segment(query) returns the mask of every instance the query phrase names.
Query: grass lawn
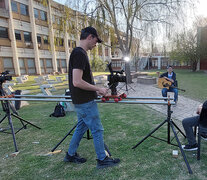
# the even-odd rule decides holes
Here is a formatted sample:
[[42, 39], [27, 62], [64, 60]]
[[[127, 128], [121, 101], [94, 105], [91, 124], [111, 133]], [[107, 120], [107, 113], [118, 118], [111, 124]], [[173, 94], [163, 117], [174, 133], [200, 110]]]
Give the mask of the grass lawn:
[[[63, 152], [50, 156], [43, 156], [47, 153], [59, 142], [76, 123], [76, 116], [74, 112], [67, 113], [67, 116], [60, 118], [48, 117], [53, 112], [56, 102], [28, 102], [31, 104], [22, 108], [18, 111], [20, 116], [43, 129], [39, 130], [30, 125], [16, 134], [16, 139], [19, 151], [19, 154], [15, 157], [10, 156], [14, 151], [13, 139], [11, 134], [0, 133], [0, 180], [27, 179], [72, 179], [76, 180], [89, 179], [175, 179], [206, 179], [207, 153], [205, 150], [207, 147], [207, 143], [202, 142], [201, 158], [200, 162], [196, 160], [196, 154], [188, 151], [186, 155], [194, 174], [190, 176], [180, 151], [177, 159], [172, 156], [172, 150], [178, 150], [179, 148], [171, 146], [166, 143], [153, 138], [149, 138], [134, 150], [130, 149], [140, 140], [165, 119], [166, 117], [159, 113], [150, 109], [144, 105], [105, 104], [99, 104], [100, 114], [104, 128], [104, 139], [112, 154], [112, 156], [121, 158], [121, 162], [119, 166], [112, 168], [101, 170], [96, 170], [96, 157], [92, 140], [83, 139], [80, 144], [78, 151], [80, 155], [87, 158], [87, 163], [79, 165], [64, 163], [63, 161], [71, 136], [68, 136], [58, 148]], [[203, 88], [198, 88], [198, 93], [194, 95], [193, 91], [187, 91], [192, 86], [187, 83], [191, 83], [193, 88], [197, 86], [193, 83], [196, 83], [202, 76], [204, 81], [207, 74], [197, 73], [197, 81], [194, 80], [195, 74], [187, 71], [176, 71], [180, 87], [186, 90], [185, 96], [193, 96], [194, 99], [202, 100], [207, 97], [206, 92], [201, 90], [207, 85], [200, 86]], [[30, 89], [31, 94], [35, 94], [40, 92], [37, 86], [33, 88], [32, 76], [30, 81], [22, 85], [17, 85], [19, 89]], [[166, 125], [157, 131], [154, 135], [161, 138], [166, 139]], [[63, 94], [67, 86], [66, 82], [56, 87], [57, 91], [53, 94]], [[21, 127], [20, 123], [16, 118], [12, 118], [15, 129]], [[4, 120], [0, 125], [0, 129], [8, 127], [8, 120]], [[179, 138], [182, 143], [186, 143], [186, 141], [179, 133]], [[0, 119], [4, 118], [4, 113], [0, 108]], [[181, 86], [181, 82], [186, 82], [185, 86]], [[176, 143], [175, 138], [172, 142]]]

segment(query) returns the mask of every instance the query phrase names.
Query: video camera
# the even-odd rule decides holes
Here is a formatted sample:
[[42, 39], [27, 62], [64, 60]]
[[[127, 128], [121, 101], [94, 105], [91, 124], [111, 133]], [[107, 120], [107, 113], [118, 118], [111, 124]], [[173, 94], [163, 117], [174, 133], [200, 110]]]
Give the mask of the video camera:
[[116, 87], [117, 87], [119, 82], [126, 82], [126, 76], [123, 75], [124, 71], [125, 70], [117, 71], [113, 71], [111, 63], [110, 63], [106, 66], [108, 67], [111, 74], [109, 76], [108, 74], [107, 80], [109, 81], [108, 85], [111, 90], [111, 95], [117, 95], [117, 91]]
[[6, 81], [11, 81], [12, 80], [12, 76], [7, 75], [9, 74], [9, 73], [8, 69], [7, 71], [1, 73], [0, 78], [0, 82], [1, 84], [5, 82]]

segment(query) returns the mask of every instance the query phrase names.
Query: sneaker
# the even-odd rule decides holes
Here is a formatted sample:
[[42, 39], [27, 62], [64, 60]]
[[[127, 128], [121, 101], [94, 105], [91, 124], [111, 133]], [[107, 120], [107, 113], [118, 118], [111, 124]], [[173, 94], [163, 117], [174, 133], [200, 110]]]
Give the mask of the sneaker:
[[197, 143], [193, 145], [188, 144], [186, 145], [182, 145], [183, 150], [190, 151], [194, 151], [198, 149], [198, 144]]
[[64, 162], [72, 162], [78, 164], [85, 163], [87, 160], [85, 158], [81, 158], [78, 154], [79, 153], [75, 153], [75, 155], [71, 156], [66, 152], [66, 155], [64, 159]]
[[207, 134], [201, 134], [201, 138], [206, 141], [207, 141]]
[[97, 168], [100, 169], [104, 168], [111, 167], [118, 165], [120, 161], [120, 159], [116, 158], [118, 159], [114, 159], [110, 157], [106, 156], [107, 157], [103, 160], [102, 161], [97, 159]]

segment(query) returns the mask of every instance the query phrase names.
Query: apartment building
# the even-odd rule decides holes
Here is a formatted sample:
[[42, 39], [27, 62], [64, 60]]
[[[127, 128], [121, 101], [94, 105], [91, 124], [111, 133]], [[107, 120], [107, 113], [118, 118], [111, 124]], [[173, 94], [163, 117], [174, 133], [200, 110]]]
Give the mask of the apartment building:
[[[61, 31], [59, 29], [64, 9], [64, 6], [53, 1], [49, 2], [48, 6], [44, 6], [39, 0], [0, 0], [0, 73], [6, 70], [10, 70], [10, 74], [18, 76], [25, 74], [31, 75], [34, 74], [48, 74], [54, 72], [67, 72], [67, 69], [70, 53], [75, 46], [79, 43], [79, 33], [77, 30], [72, 34], [67, 31]], [[97, 54], [105, 60], [111, 58], [111, 48], [101, 45], [97, 46]], [[77, 18], [71, 18], [71, 22], [67, 22], [68, 26], [70, 24], [77, 26], [79, 23], [83, 27], [88, 25], [83, 23]], [[105, 38], [105, 43], [111, 44], [109, 36]]]

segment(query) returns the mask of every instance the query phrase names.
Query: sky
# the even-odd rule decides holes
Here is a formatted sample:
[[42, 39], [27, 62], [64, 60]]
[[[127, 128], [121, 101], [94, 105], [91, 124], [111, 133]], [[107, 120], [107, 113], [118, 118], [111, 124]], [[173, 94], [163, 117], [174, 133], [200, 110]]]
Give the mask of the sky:
[[199, 2], [197, 12], [196, 14], [205, 16], [206, 18], [207, 16], [207, 0], [200, 0], [200, 4]]

